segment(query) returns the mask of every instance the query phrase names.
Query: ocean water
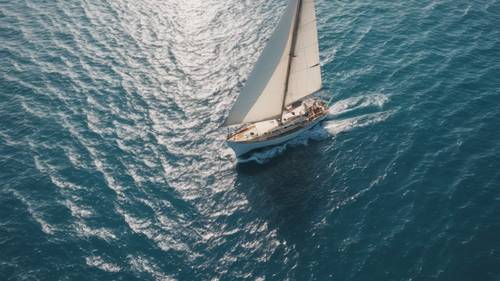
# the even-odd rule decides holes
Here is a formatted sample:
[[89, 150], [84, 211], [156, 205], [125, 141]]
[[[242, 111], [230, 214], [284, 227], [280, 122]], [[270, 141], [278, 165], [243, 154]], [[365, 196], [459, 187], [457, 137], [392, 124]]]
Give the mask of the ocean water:
[[454, 280], [500, 280], [500, 0], [317, 1], [318, 28], [325, 98], [333, 97], [328, 119], [303, 136], [284, 145], [255, 153], [238, 162], [223, 141], [226, 130], [220, 127], [285, 6], [286, 1], [180, 0], [163, 1], [0, 0], [0, 280]]

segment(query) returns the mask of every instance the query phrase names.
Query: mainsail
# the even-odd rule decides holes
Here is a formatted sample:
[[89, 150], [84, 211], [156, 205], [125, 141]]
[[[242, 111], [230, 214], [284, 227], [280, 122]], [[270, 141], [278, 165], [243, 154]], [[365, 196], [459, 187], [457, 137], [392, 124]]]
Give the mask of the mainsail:
[[283, 107], [317, 91], [321, 88], [321, 78], [315, 13], [314, 8], [314, 0], [290, 0], [288, 5], [276, 29], [264, 49], [226, 120], [224, 125], [230, 125], [255, 122], [279, 117], [282, 113]]
[[317, 28], [315, 12], [314, 0], [302, 0], [299, 19], [298, 20], [298, 28], [296, 34], [296, 42], [292, 54], [290, 73], [288, 79], [288, 90], [285, 96], [285, 105], [288, 105], [321, 89], [322, 85], [319, 55], [319, 48], [317, 34]]

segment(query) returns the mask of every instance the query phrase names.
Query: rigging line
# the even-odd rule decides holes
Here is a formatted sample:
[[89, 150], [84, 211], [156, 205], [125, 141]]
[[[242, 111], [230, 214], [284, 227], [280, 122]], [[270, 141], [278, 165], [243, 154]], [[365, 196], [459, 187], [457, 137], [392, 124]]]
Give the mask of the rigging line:
[[334, 97], [333, 92], [331, 92], [331, 96], [329, 100], [328, 99], [327, 107], [329, 108], [332, 101]]

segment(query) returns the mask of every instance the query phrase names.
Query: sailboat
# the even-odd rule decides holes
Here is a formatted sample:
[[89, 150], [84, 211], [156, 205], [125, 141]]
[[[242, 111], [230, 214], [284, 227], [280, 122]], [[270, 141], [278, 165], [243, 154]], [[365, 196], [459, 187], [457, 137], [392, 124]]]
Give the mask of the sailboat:
[[259, 148], [281, 144], [296, 137], [317, 124], [327, 116], [327, 105], [321, 99], [310, 97], [322, 88], [317, 29], [314, 0], [290, 0], [274, 32], [267, 43], [224, 123], [225, 126], [238, 125], [244, 125], [228, 135], [226, 141], [238, 157]]

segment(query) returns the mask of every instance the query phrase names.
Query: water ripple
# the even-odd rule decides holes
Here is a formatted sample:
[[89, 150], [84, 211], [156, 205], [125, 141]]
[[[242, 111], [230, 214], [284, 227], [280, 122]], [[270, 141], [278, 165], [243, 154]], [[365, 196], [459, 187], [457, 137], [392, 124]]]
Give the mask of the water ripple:
[[498, 212], [499, 155], [498, 72], [499, 4], [498, 0], [381, 2], [359, 1], [316, 1], [325, 98], [334, 97], [328, 118], [303, 136], [279, 146], [262, 150], [239, 162], [224, 142], [223, 121], [283, 11], [286, 1], [128, 1], [56, 1], [7, 1], [0, 4], [1, 67], [0, 76], [0, 208], [4, 218], [0, 219], [1, 275], [5, 279], [55, 279], [228, 280], [240, 279], [281, 280], [457, 279], [464, 275], [479, 280], [494, 280], [498, 258]]

